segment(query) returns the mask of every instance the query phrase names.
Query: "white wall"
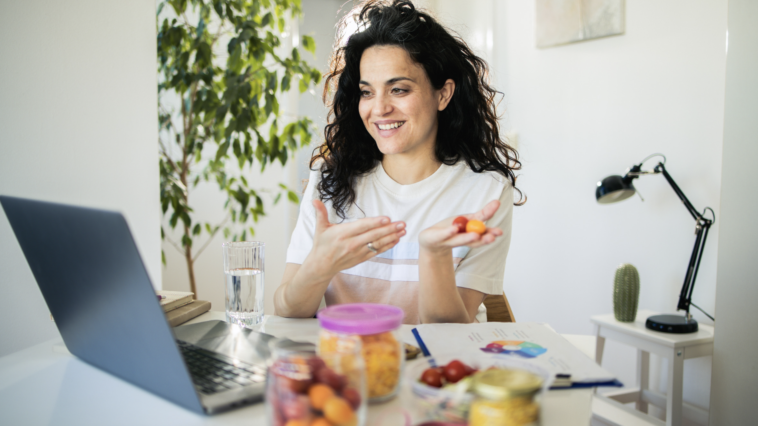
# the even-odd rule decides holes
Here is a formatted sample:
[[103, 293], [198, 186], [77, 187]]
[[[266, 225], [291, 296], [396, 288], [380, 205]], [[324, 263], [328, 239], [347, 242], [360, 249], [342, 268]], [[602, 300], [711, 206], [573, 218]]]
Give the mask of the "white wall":
[[[342, 0], [302, 0], [303, 17], [299, 23], [299, 30], [301, 35], [310, 35], [316, 41], [316, 54], [314, 59], [309, 54], [307, 59], [324, 74], [328, 71], [329, 59], [335, 37], [335, 27], [338, 17], [348, 11], [350, 4]], [[323, 131], [326, 124], [326, 116], [328, 112], [322, 101], [323, 82], [323, 78], [318, 87], [300, 96], [298, 107], [299, 113], [311, 118], [318, 130], [313, 138], [312, 147], [299, 151], [295, 162], [297, 166], [297, 176], [298, 182], [303, 179], [307, 179], [309, 170], [308, 166], [313, 148], [324, 142], [324, 135]]]
[[[153, 283], [159, 287], [161, 282], [157, 152], [155, 2], [151, 0], [128, 1], [74, 0], [63, 2], [52, 0], [31, 0], [22, 2], [3, 1], [0, 5], [0, 153], [0, 194], [117, 210], [125, 213]], [[0, 342], [0, 356], [59, 335], [4, 213], [0, 210], [0, 322], [3, 330]]]
[[710, 420], [711, 426], [755, 424], [755, 397], [758, 393], [758, 340], [755, 335], [758, 324], [755, 314], [755, 303], [758, 298], [758, 288], [754, 271], [758, 250], [758, 229], [754, 216], [758, 208], [758, 195], [752, 182], [752, 172], [758, 153], [758, 56], [758, 3], [747, 0], [729, 0], [729, 43], [726, 72], [726, 91], [721, 192], [721, 231], [719, 241], [717, 302], [718, 322], [716, 326]]

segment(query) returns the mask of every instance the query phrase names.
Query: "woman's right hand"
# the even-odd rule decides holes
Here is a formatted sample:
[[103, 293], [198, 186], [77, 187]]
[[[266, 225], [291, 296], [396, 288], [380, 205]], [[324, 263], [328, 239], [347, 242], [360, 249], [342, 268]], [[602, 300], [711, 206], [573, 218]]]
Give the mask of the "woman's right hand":
[[[392, 248], [397, 244], [400, 238], [406, 234], [404, 222], [390, 222], [389, 218], [385, 216], [366, 218], [343, 224], [333, 224], [329, 222], [328, 215], [325, 205], [319, 200], [313, 200], [316, 216], [315, 232], [313, 246], [311, 251], [304, 263], [309, 263], [312, 269], [318, 276], [331, 278], [340, 271], [348, 269]], [[377, 252], [373, 252], [368, 246], [370, 242]]]

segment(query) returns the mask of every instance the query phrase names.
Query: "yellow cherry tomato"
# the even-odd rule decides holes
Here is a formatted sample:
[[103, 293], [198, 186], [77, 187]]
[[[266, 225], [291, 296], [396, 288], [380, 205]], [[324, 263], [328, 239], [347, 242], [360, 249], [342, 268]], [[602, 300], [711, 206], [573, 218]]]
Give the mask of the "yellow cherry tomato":
[[481, 235], [485, 233], [486, 229], [486, 225], [482, 222], [478, 220], [469, 220], [466, 225], [466, 232], [473, 232], [477, 233]]

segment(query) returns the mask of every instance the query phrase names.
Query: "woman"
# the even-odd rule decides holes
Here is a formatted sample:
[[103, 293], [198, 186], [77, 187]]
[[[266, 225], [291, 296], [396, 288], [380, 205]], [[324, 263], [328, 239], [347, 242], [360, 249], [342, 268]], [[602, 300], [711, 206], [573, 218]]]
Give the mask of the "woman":
[[[500, 139], [494, 98], [496, 93], [487, 83], [486, 63], [472, 53], [462, 40], [452, 36], [430, 16], [415, 9], [410, 1], [395, 0], [391, 4], [381, 1], [366, 1], [355, 19], [359, 30], [334, 52], [324, 91], [325, 102], [331, 85], [333, 94], [324, 144], [315, 151], [311, 163], [312, 170], [288, 253], [284, 277], [274, 296], [276, 314], [288, 317], [313, 317], [323, 296], [327, 305], [357, 302], [389, 303], [405, 309], [405, 323], [455, 322], [472, 323], [486, 294], [502, 294], [505, 261], [509, 247], [515, 171], [521, 168], [515, 151]], [[486, 234], [459, 233], [451, 221], [460, 215], [488, 222]]]

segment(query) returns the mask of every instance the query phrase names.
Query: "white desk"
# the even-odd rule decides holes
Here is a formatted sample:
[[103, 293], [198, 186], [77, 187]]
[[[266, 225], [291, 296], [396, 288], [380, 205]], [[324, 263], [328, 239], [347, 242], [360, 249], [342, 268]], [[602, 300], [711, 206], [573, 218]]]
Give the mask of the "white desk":
[[[213, 416], [198, 415], [84, 363], [67, 352], [60, 339], [55, 339], [0, 358], [0, 425], [162, 425], [248, 425], [266, 425], [264, 404], [261, 403]], [[573, 389], [547, 392], [543, 400], [543, 426], [586, 426], [590, 423], [592, 389]], [[413, 412], [413, 398], [409, 389], [404, 386], [399, 396], [388, 403], [369, 406], [367, 426], [403, 425], [403, 412], [409, 412], [415, 425], [419, 420]], [[312, 341], [317, 334], [318, 325], [315, 320], [292, 320], [270, 317], [264, 327], [266, 332], [276, 335]], [[223, 319], [223, 312], [210, 312], [194, 320]], [[403, 327], [403, 334], [407, 335], [411, 327]]]
[[[609, 392], [597, 396], [618, 407], [636, 415], [655, 425], [679, 426], [682, 422], [683, 412], [701, 424], [707, 424], [708, 412], [688, 404], [683, 404], [682, 397], [683, 370], [684, 360], [713, 354], [713, 326], [699, 324], [699, 329], [696, 333], [678, 334], [666, 333], [650, 330], [645, 327], [645, 322], [648, 317], [658, 313], [650, 311], [639, 311], [635, 321], [627, 323], [617, 321], [613, 314], [594, 316], [590, 319], [596, 326], [597, 333], [596, 362], [602, 363], [605, 339], [609, 339], [637, 348], [637, 387]], [[668, 388], [666, 396], [649, 389], [649, 358], [650, 352], [668, 360]], [[666, 423], [646, 415], [649, 403], [666, 409]], [[635, 402], [637, 412], [622, 404]]]

